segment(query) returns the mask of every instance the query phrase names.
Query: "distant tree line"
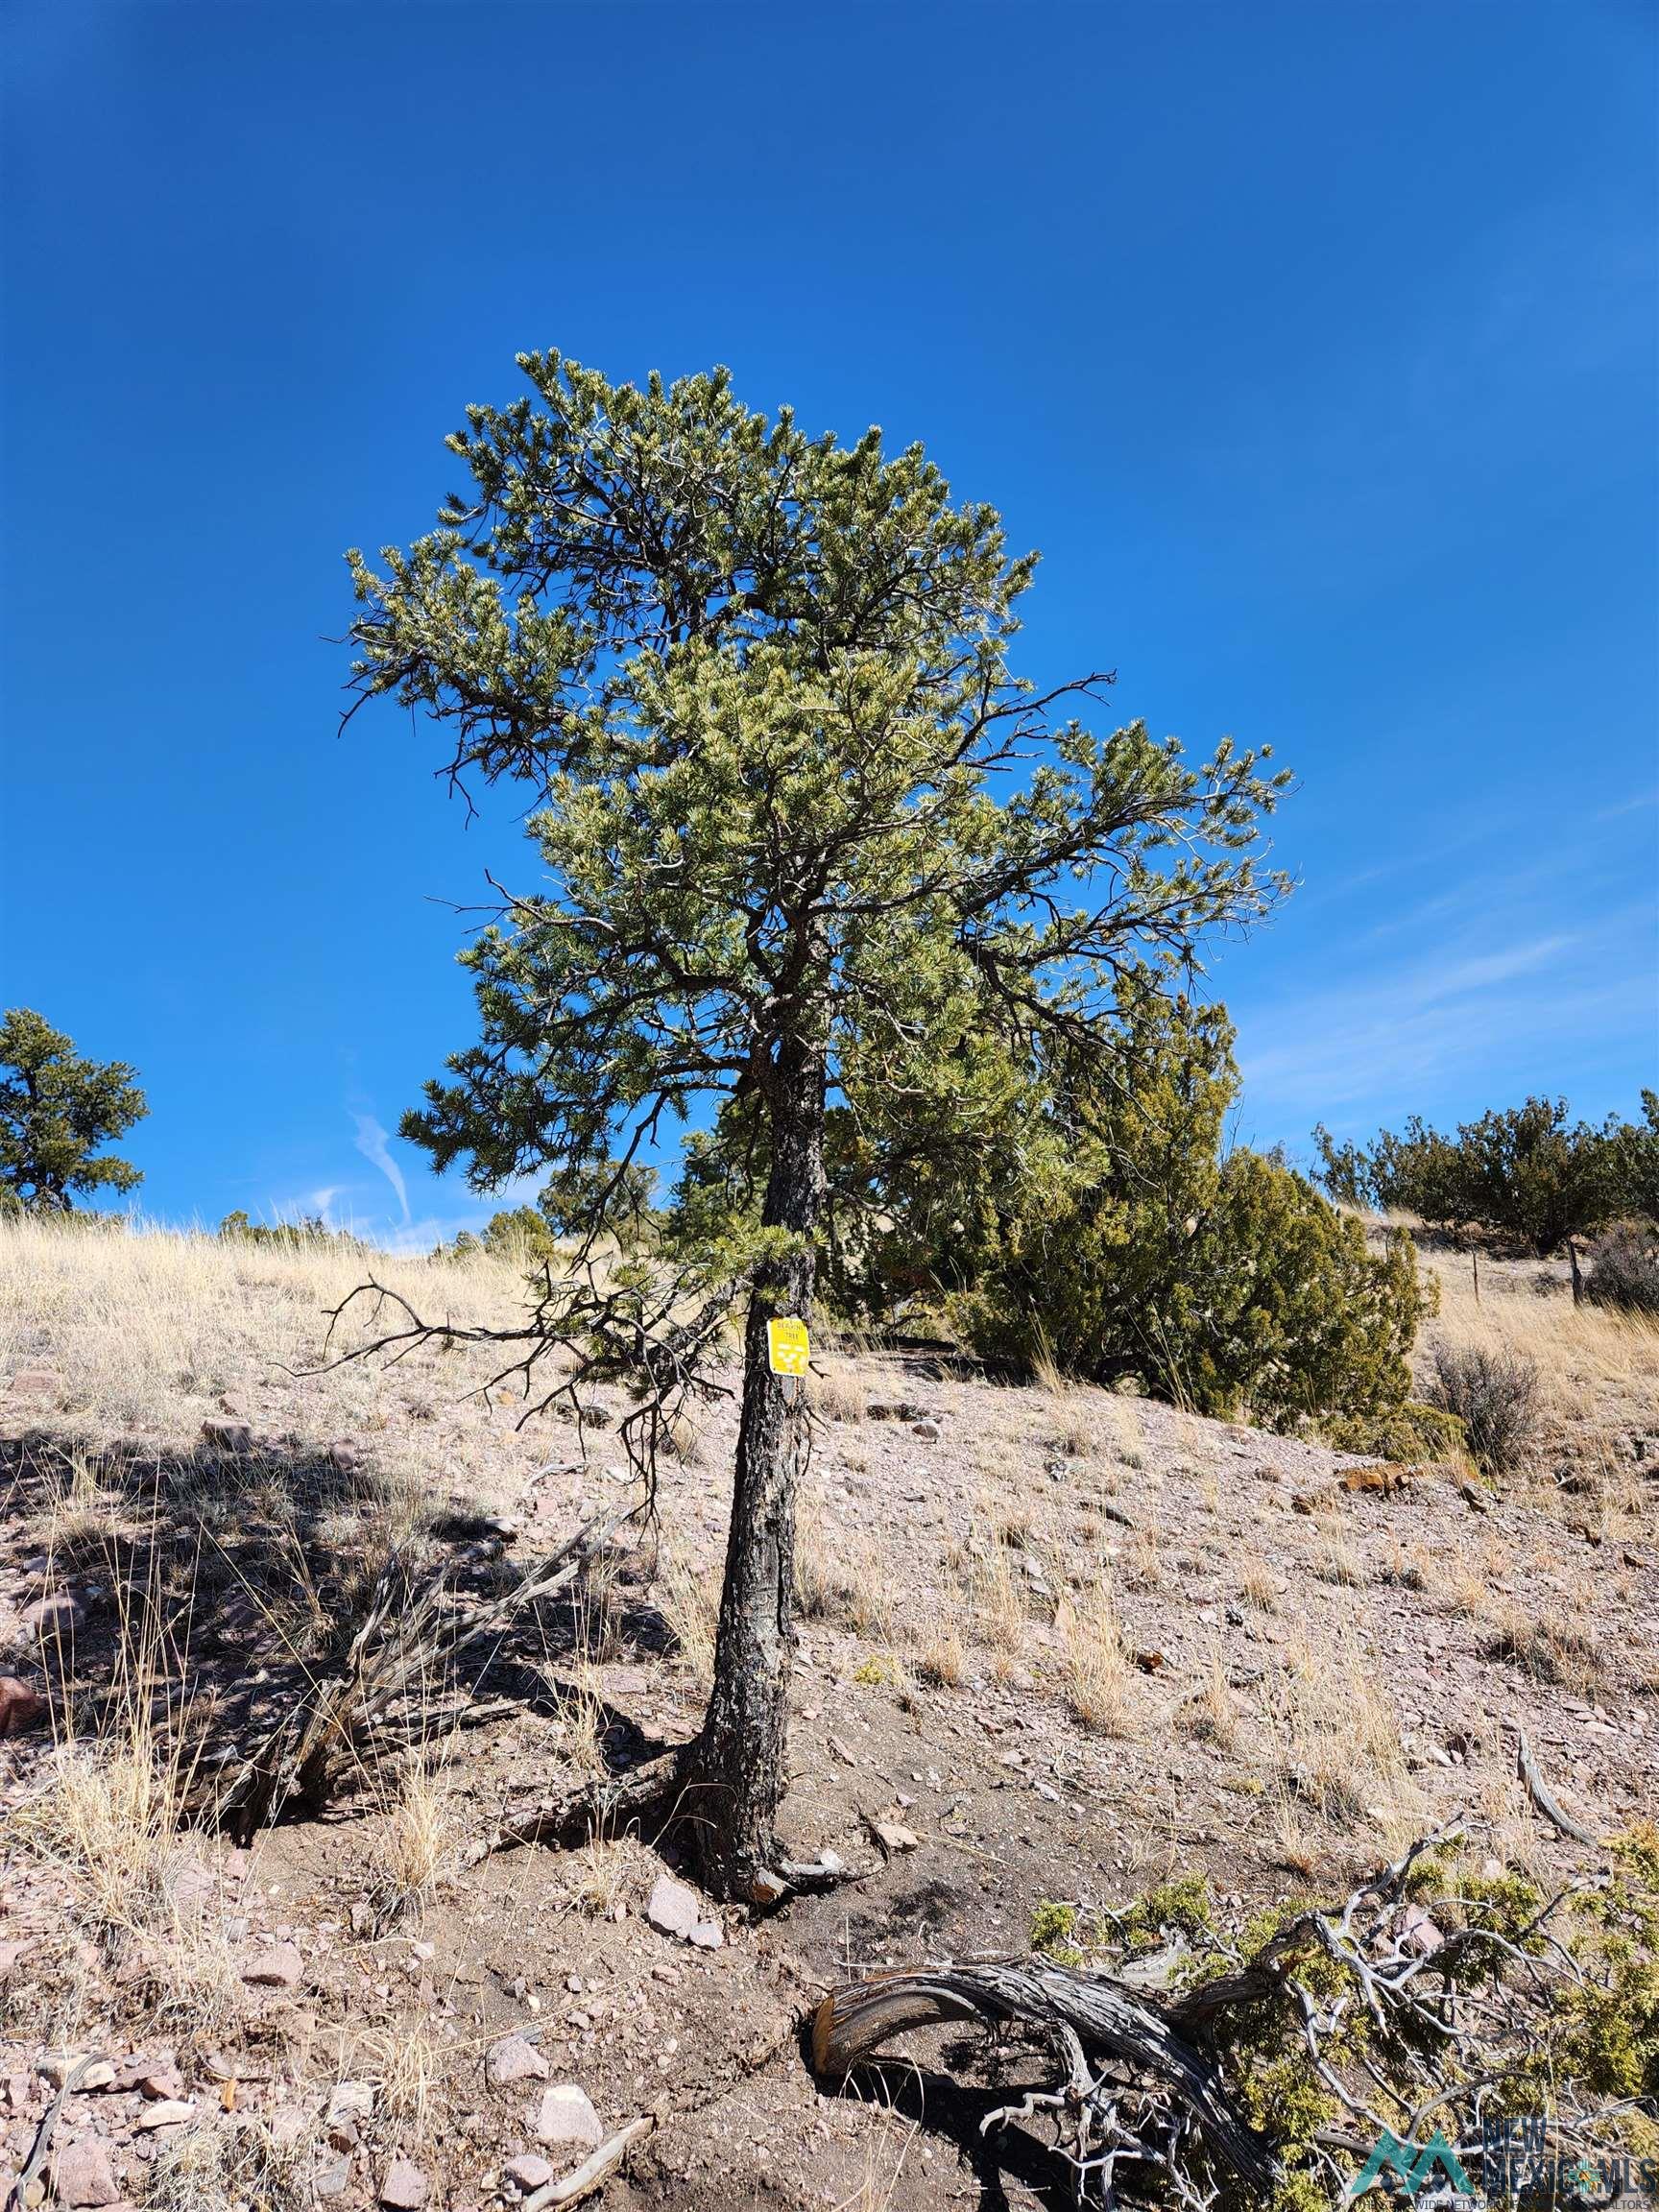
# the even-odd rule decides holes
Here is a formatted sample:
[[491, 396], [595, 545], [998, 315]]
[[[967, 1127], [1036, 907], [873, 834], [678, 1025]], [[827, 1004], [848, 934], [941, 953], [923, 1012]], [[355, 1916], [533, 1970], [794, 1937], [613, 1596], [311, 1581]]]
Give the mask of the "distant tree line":
[[1451, 1233], [1479, 1229], [1515, 1239], [1542, 1258], [1559, 1250], [1570, 1238], [1582, 1237], [1618, 1220], [1659, 1221], [1659, 1093], [1642, 1092], [1642, 1120], [1632, 1122], [1612, 1115], [1600, 1123], [1572, 1120], [1566, 1100], [1537, 1096], [1460, 1125], [1449, 1137], [1413, 1116], [1400, 1134], [1383, 1129], [1369, 1146], [1338, 1142], [1322, 1124], [1313, 1133], [1320, 1162], [1316, 1179], [1337, 1200], [1409, 1214], [1435, 1230]]

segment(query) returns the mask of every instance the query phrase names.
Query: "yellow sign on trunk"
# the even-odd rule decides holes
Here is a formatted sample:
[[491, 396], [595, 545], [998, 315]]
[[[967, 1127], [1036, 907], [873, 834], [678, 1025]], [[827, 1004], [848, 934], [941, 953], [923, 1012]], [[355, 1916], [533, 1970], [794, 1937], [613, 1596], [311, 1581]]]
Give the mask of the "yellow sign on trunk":
[[794, 1316], [768, 1320], [769, 1364], [773, 1372], [805, 1378], [808, 1370], [809, 1342], [807, 1329], [804, 1321]]

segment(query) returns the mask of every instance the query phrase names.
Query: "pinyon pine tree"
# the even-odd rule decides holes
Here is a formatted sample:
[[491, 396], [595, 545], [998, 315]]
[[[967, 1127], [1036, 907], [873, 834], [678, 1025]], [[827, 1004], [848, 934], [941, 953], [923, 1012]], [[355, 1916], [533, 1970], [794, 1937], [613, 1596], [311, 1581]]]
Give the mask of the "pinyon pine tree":
[[[958, 502], [919, 445], [889, 457], [876, 429], [849, 447], [743, 408], [725, 371], [636, 389], [549, 353], [518, 357], [533, 392], [503, 409], [476, 405], [449, 445], [471, 481], [442, 507], [437, 531], [373, 566], [355, 552], [355, 689], [426, 710], [446, 730], [448, 775], [528, 789], [541, 884], [508, 902], [469, 950], [483, 1031], [404, 1126], [444, 1166], [464, 1159], [475, 1188], [551, 1168], [580, 1247], [564, 1298], [553, 1285], [526, 1327], [534, 1348], [615, 1317], [583, 1261], [637, 1196], [633, 1167], [701, 1102], [741, 1102], [765, 1162], [759, 1216], [724, 1238], [690, 1303], [663, 1304], [634, 1328], [634, 1363], [647, 1382], [715, 1344], [709, 1316], [746, 1299], [740, 1426], [712, 1690], [701, 1733], [674, 1763], [669, 1791], [711, 1888], [764, 1903], [821, 1872], [787, 1861], [776, 1833], [784, 1739], [797, 1480], [807, 1442], [803, 1384], [768, 1367], [768, 1321], [810, 1316], [824, 1223], [826, 1115], [878, 1086], [944, 1146], [1006, 1124], [1006, 1092], [1055, 1037], [1085, 1055], [1110, 1035], [1119, 976], [1185, 970], [1202, 932], [1249, 924], [1283, 889], [1252, 854], [1283, 779], [1225, 742], [1200, 766], [1138, 723], [1100, 734], [1073, 716], [1112, 680], [1099, 672], [1044, 691], [1011, 673], [1007, 657], [1036, 556], [1010, 558], [994, 510]], [[643, 1302], [648, 1256], [623, 1275]]]
[[122, 1062], [97, 1063], [76, 1052], [71, 1038], [54, 1029], [37, 1012], [11, 1009], [0, 1022], [0, 1181], [29, 1212], [67, 1213], [75, 1195], [102, 1190], [129, 1190], [142, 1180], [141, 1170], [123, 1159], [99, 1152], [99, 1146], [122, 1136], [149, 1112], [132, 1067]]

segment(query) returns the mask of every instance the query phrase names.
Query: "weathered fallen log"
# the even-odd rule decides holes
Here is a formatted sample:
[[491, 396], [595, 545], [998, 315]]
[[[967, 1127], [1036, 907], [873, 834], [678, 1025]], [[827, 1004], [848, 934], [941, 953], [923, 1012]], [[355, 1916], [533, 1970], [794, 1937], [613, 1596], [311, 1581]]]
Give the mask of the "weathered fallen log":
[[1027, 2098], [1025, 2109], [1085, 2101], [1099, 2092], [1103, 2060], [1161, 2085], [1195, 2124], [1209, 2149], [1249, 2187], [1266, 2195], [1280, 2175], [1270, 2145], [1242, 2118], [1215, 2066], [1182, 2037], [1145, 1995], [1101, 1978], [1033, 1961], [950, 1966], [886, 1974], [834, 1990], [817, 2008], [812, 2036], [813, 2063], [820, 2076], [836, 2081], [900, 2033], [926, 2025], [975, 2020], [994, 2029], [1021, 2025], [1046, 2035], [1070, 2056], [1071, 2080], [1062, 2096]]

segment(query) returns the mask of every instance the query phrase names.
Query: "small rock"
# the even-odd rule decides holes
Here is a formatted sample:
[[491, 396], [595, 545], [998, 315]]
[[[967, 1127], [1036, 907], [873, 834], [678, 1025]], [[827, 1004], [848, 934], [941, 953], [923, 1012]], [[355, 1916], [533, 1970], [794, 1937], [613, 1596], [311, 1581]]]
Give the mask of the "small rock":
[[243, 1969], [241, 1980], [253, 1986], [262, 1987], [292, 1988], [298, 1984], [303, 1971], [303, 1961], [297, 1946], [289, 1942], [277, 1944], [257, 1956]]
[[660, 1932], [685, 1939], [689, 1939], [692, 1930], [703, 1918], [701, 1900], [689, 1886], [665, 1872], [656, 1879], [647, 1902], [646, 1916], [650, 1924]]
[[25, 1635], [42, 1645], [71, 1637], [83, 1617], [83, 1608], [79, 1600], [68, 1593], [60, 1592], [38, 1599], [23, 1609], [19, 1618]]
[[911, 1424], [911, 1433], [922, 1440], [934, 1441], [941, 1436], [940, 1423], [931, 1418], [924, 1418]]
[[1444, 1940], [1442, 1933], [1433, 1919], [1422, 1907], [1414, 1904], [1406, 1907], [1399, 1918], [1398, 1931], [1403, 1946], [1420, 1956], [1428, 1956], [1440, 1947]]
[[310, 2116], [303, 2107], [293, 2104], [284, 2104], [277, 2107], [271, 2119], [270, 2130], [273, 2143], [279, 2151], [294, 2151], [309, 2137], [312, 2125]]
[[545, 2080], [549, 2071], [547, 2062], [539, 2051], [522, 2037], [510, 2035], [492, 2045], [486, 2059], [486, 2078], [492, 2086], [500, 2087], [525, 2079]]
[[19, 1677], [0, 1674], [0, 1738], [22, 1734], [44, 1719], [48, 1709], [44, 1697]]
[[169, 1886], [172, 1902], [182, 1918], [195, 1918], [205, 1912], [218, 1899], [219, 1882], [213, 1870], [198, 1860], [186, 1859], [174, 1869]]
[[524, 2194], [528, 2194], [554, 2178], [557, 2169], [545, 2158], [535, 2152], [524, 2152], [507, 2161], [502, 2168], [503, 2177], [514, 2184]]
[[29, 1369], [17, 1372], [12, 1378], [11, 1387], [12, 1394], [19, 1397], [42, 1399], [55, 1397], [61, 1392], [61, 1377], [46, 1369]]
[[426, 2203], [430, 2188], [429, 2178], [423, 2171], [406, 2159], [398, 2157], [392, 2161], [380, 2189], [379, 2203], [399, 2212], [416, 2212]]
[[603, 2140], [603, 2131], [595, 2110], [586, 2092], [576, 2083], [561, 2083], [548, 2088], [542, 2097], [537, 2124], [538, 2138], [544, 2143], [576, 2146], [586, 2149], [597, 2148]]
[[[54, 2052], [43, 2055], [38, 2063], [38, 2072], [56, 2087], [62, 2087], [77, 2068], [83, 2065], [86, 2055], [73, 2052]], [[110, 2061], [96, 2059], [85, 2065], [77, 2086], [77, 2093], [89, 2093], [110, 2087], [115, 2080], [115, 2070]]]
[[117, 2203], [121, 2195], [105, 2144], [94, 2136], [65, 2146], [52, 2160], [52, 2186], [59, 2204], [67, 2207], [101, 2207]]
[[917, 1850], [920, 1846], [920, 1839], [913, 1831], [899, 1824], [877, 1820], [870, 1823], [873, 1835], [879, 1845], [885, 1852], [902, 1853]]
[[326, 1449], [325, 1456], [327, 1462], [335, 1471], [347, 1474], [357, 1472], [361, 1464], [361, 1455], [356, 1446], [349, 1441], [342, 1439], [332, 1442]]
[[28, 1938], [0, 1942], [0, 1984], [4, 1984], [23, 1957], [32, 1948]]
[[139, 2114], [133, 2124], [138, 2130], [151, 2131], [181, 2125], [193, 2117], [196, 2109], [194, 2103], [176, 2099], [164, 2099], [147, 2105]]
[[211, 1419], [203, 1422], [201, 1434], [204, 1442], [213, 1449], [235, 1455], [248, 1455], [253, 1450], [253, 1437], [251, 1426], [246, 1421]]
[[352, 2161], [349, 2150], [330, 2155], [322, 2155], [314, 2163], [312, 2171], [312, 2187], [318, 2199], [330, 2200], [344, 2196], [350, 2183]]

